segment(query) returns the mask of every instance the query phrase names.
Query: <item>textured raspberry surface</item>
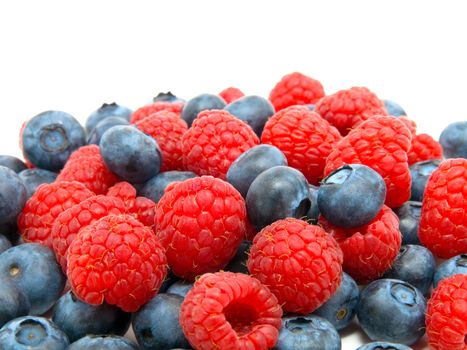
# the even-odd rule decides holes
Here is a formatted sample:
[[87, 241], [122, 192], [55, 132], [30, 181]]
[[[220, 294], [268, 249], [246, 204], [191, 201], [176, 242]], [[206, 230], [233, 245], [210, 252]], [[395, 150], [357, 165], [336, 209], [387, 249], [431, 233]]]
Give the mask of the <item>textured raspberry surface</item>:
[[351, 229], [346, 229], [335, 226], [331, 224], [321, 215], [319, 221], [320, 225], [335, 238], [343, 252], [344, 256], [343, 269], [359, 283], [367, 283], [378, 278], [390, 267], [397, 256], [401, 245], [401, 234], [399, 228], [399, 222], [398, 218], [390, 208], [384, 205], [382, 209], [379, 213], [369, 224]]
[[412, 136], [412, 140], [416, 135], [417, 127], [416, 123], [412, 120], [405, 116], [400, 116], [402, 117], [398, 117], [398, 120], [402, 121], [410, 131]]
[[209, 273], [202, 276], [195, 284], [194, 288], [190, 290], [181, 306], [180, 317], [180, 323], [185, 335], [194, 349], [203, 350], [221, 349], [226, 350], [264, 350], [272, 348], [277, 341], [281, 322], [282, 311], [275, 296], [255, 278], [244, 274], [227, 272], [219, 272], [213, 274]]
[[123, 181], [117, 183], [108, 190], [107, 193], [108, 196], [112, 196], [120, 198], [125, 204], [126, 207], [128, 208], [132, 207], [134, 201], [137, 195], [137, 191], [136, 190], [130, 183]]
[[135, 123], [136, 127], [156, 140], [161, 150], [163, 161], [161, 171], [178, 170], [183, 170], [183, 157], [181, 141], [183, 135], [188, 129], [186, 122], [178, 115], [172, 112], [162, 111], [151, 115]]
[[182, 146], [185, 169], [196, 173], [199, 175], [211, 175], [225, 180], [227, 171], [233, 161], [244, 152], [259, 143], [259, 139], [250, 126], [232, 115], [226, 111], [220, 110], [208, 110], [200, 113], [193, 123], [190, 129], [183, 135], [182, 142]]
[[197, 276], [207, 272], [215, 272], [224, 267], [235, 254], [242, 240], [246, 234], [246, 209], [244, 199], [234, 187], [225, 181], [209, 176], [203, 176], [176, 183], [168, 187], [165, 193], [158, 203], [156, 210], [156, 233], [166, 250], [167, 258], [174, 274], [185, 279], [192, 280]]
[[412, 139], [411, 148], [408, 154], [408, 161], [409, 165], [419, 162], [427, 160], [436, 159], [442, 159], [442, 149], [441, 145], [428, 134], [418, 134]]
[[42, 244], [52, 248], [52, 244], [51, 229], [54, 221], [62, 212], [88, 198], [94, 196], [94, 193], [87, 188], [82, 183], [74, 181], [72, 182], [63, 181], [40, 185], [32, 197], [26, 203], [18, 218], [18, 227], [25, 242], [33, 242]]
[[219, 93], [219, 96], [224, 99], [224, 101], [228, 104], [244, 96], [244, 93], [239, 89], [234, 87], [230, 87], [225, 89]]
[[106, 166], [100, 154], [99, 147], [96, 145], [88, 145], [80, 148], [71, 154], [64, 167], [59, 174], [56, 181], [77, 181], [82, 183], [90, 190], [97, 194], [105, 194], [109, 187], [116, 183], [119, 179]]
[[385, 203], [392, 208], [399, 207], [410, 198], [411, 180], [409, 168], [407, 161], [407, 153], [411, 146], [411, 133], [404, 123], [393, 117], [377, 116], [379, 117], [373, 117], [361, 124], [335, 145], [334, 149], [327, 158], [324, 174], [326, 175], [345, 164], [363, 164], [370, 167], [381, 175], [385, 181], [387, 188], [387, 193]]
[[426, 186], [423, 199], [421, 219], [419, 229], [419, 237], [422, 244], [432, 251], [433, 254], [440, 258], [450, 258], [456, 255], [467, 252], [467, 159], [459, 158], [444, 160], [439, 166], [431, 175]]
[[302, 314], [309, 314], [330, 298], [341, 282], [343, 254], [335, 240], [319, 226], [311, 225], [304, 221], [292, 217], [277, 221], [261, 230], [254, 239], [250, 251], [247, 266], [250, 274], [269, 287], [282, 306], [284, 311]]
[[66, 255], [68, 248], [75, 238], [80, 230], [101, 218], [110, 214], [115, 214], [117, 215], [125, 213], [125, 206], [122, 200], [116, 197], [97, 195], [89, 198], [75, 205], [61, 213], [55, 220], [51, 228], [52, 244], [57, 260], [61, 266], [63, 271], [66, 273], [67, 258]]
[[172, 112], [179, 116], [180, 116], [183, 108], [184, 104], [183, 102], [172, 102], [160, 101], [141, 107], [132, 113], [130, 121], [133, 124], [157, 112], [162, 111], [167, 111]]
[[276, 111], [278, 111], [284, 108], [294, 105], [299, 105], [314, 104], [325, 95], [323, 87], [319, 81], [304, 75], [298, 72], [294, 72], [283, 77], [270, 92], [269, 99], [273, 105]]
[[463, 274], [458, 274], [443, 280], [433, 292], [431, 298], [428, 302], [426, 317], [426, 331], [430, 348], [436, 350], [467, 350], [467, 275]]
[[332, 125], [338, 129], [342, 135], [346, 135], [349, 131], [372, 116], [379, 115], [386, 115], [387, 113], [381, 100], [375, 94], [365, 87], [353, 87], [349, 89], [339, 91], [332, 95], [325, 96], [316, 103], [315, 111], [328, 121]]
[[115, 305], [128, 312], [135, 312], [157, 293], [166, 275], [167, 268], [164, 250], [151, 230], [129, 215], [108, 215], [82, 229], [71, 244], [68, 251], [68, 258], [67, 275], [73, 291], [78, 298], [92, 305], [99, 305], [104, 302]]
[[326, 160], [333, 148], [334, 144], [342, 138], [338, 130], [333, 127], [316, 113], [309, 110], [308, 108], [299, 106], [293, 106], [282, 110], [273, 115], [267, 122], [261, 136], [261, 142], [273, 145], [280, 149], [287, 156], [288, 165], [300, 170], [311, 184], [317, 185], [322, 178]]

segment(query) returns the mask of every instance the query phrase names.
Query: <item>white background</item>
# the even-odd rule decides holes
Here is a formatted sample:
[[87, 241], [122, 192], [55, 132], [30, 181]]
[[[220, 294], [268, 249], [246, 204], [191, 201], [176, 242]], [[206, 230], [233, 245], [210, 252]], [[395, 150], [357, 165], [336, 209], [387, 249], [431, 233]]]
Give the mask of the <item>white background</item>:
[[[239, 87], [247, 94], [258, 94], [267, 97], [271, 88], [285, 73], [300, 71], [321, 81], [327, 93], [354, 86], [367, 86], [381, 97], [398, 101], [418, 124], [420, 132], [427, 132], [436, 138], [449, 122], [467, 119], [466, 101], [467, 63], [466, 43], [467, 25], [464, 6], [462, 1], [285, 1], [116, 1], [1, 1], [0, 10], [0, 154], [19, 155], [18, 134], [21, 122], [49, 108], [67, 111], [83, 122], [87, 116], [104, 102], [114, 101], [134, 109], [148, 102], [157, 92], [169, 90], [187, 99], [203, 92], [217, 93], [229, 86]], [[343, 349], [354, 349], [361, 340], [358, 336], [344, 338]]]

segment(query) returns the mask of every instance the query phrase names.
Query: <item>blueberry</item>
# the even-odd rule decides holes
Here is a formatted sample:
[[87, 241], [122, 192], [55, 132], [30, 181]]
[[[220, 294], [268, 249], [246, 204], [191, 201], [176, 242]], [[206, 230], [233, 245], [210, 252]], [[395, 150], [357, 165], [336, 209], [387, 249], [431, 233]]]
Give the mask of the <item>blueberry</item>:
[[11, 281], [7, 279], [3, 279], [0, 285], [0, 328], [6, 323], [15, 318], [29, 314], [30, 304], [28, 299], [22, 291]]
[[315, 104], [309, 104], [305, 106], [311, 111], [315, 111], [316, 107]]
[[356, 350], [412, 350], [412, 348], [406, 345], [402, 344], [386, 342], [371, 342], [373, 343], [368, 343], [357, 348]]
[[66, 279], [56, 261], [54, 253], [47, 247], [34, 243], [26, 243], [11, 248], [4, 252], [0, 256], [0, 280], [11, 279], [24, 293], [28, 298], [31, 305], [30, 314], [35, 315], [39, 315], [44, 313], [51, 308], [60, 296], [65, 284]]
[[51, 183], [55, 181], [57, 176], [57, 173], [48, 170], [36, 168], [31, 169], [27, 169], [22, 171], [18, 174], [25, 186], [28, 199], [34, 194], [39, 185], [46, 183]]
[[319, 186], [309, 185], [309, 193], [310, 207], [306, 215], [311, 224], [317, 224], [319, 215], [318, 198]]
[[106, 304], [95, 306], [90, 305], [77, 299], [73, 293], [69, 291], [61, 297], [55, 305], [52, 312], [52, 321], [66, 333], [70, 341], [73, 342], [89, 334], [109, 334], [124, 335], [128, 329], [130, 324], [131, 314], [123, 311], [117, 307]]
[[126, 107], [117, 104], [114, 102], [109, 104], [105, 103], [88, 117], [85, 124], [86, 132], [89, 133], [93, 130], [98, 123], [105, 119], [109, 117], [120, 117], [129, 122], [132, 112], [132, 110]]
[[252, 242], [250, 241], [243, 241], [239, 247], [235, 255], [224, 270], [234, 272], [240, 273], [249, 274], [249, 272], [247, 268], [246, 263], [248, 259], [248, 255]]
[[134, 183], [142, 183], [153, 177], [159, 173], [162, 162], [162, 157], [161, 152], [156, 140], [140, 131], [136, 128], [132, 126], [114, 126], [106, 131], [102, 137], [100, 143], [100, 151], [104, 161], [109, 169], [124, 180]]
[[355, 281], [347, 274], [343, 272], [341, 284], [328, 301], [327, 301], [314, 312], [317, 316], [325, 318], [338, 330], [343, 329], [348, 326], [354, 317], [357, 311], [359, 296], [359, 288]]
[[360, 325], [370, 339], [394, 342], [410, 345], [416, 342], [425, 333], [425, 322], [426, 300], [420, 291], [408, 283], [399, 280], [389, 279], [380, 279], [371, 283], [361, 292], [357, 315]]
[[161, 293], [165, 293], [170, 286], [179, 280], [177, 276], [175, 276], [169, 267], [165, 278], [158, 292]]
[[402, 280], [409, 283], [418, 289], [422, 294], [427, 295], [432, 283], [436, 265], [436, 261], [432, 253], [425, 247], [418, 245], [405, 245], [401, 247], [400, 251], [390, 269], [384, 273], [384, 278], [389, 278]]
[[17, 224], [16, 218], [15, 217], [12, 221], [2, 224], [0, 224], [0, 233], [6, 237], [13, 245], [17, 244], [21, 238]]
[[64, 350], [68, 349], [69, 342], [66, 334], [59, 329], [52, 321], [42, 317], [25, 316], [23, 317], [17, 318], [4, 325], [0, 330], [0, 348], [3, 350]]
[[180, 182], [191, 178], [198, 177], [195, 173], [188, 171], [166, 171], [158, 174], [152, 178], [147, 181], [143, 186], [139, 192], [140, 195], [151, 199], [156, 203], [158, 202], [165, 192], [165, 189], [171, 184], [175, 182]]
[[16, 218], [23, 208], [27, 198], [26, 195], [26, 189], [20, 177], [12, 170], [4, 166], [0, 166], [0, 224], [9, 223], [16, 220]]
[[439, 141], [443, 149], [443, 153], [445, 158], [467, 158], [467, 121], [461, 121], [452, 123], [445, 128], [441, 133]]
[[284, 154], [276, 147], [271, 145], [261, 144], [250, 149], [240, 155], [230, 166], [227, 173], [227, 181], [237, 189], [245, 199], [249, 188], [251, 184], [259, 174], [275, 166], [287, 166], [287, 160]]
[[1, 234], [0, 235], [0, 254], [7, 250], [7, 249], [11, 248], [12, 245], [9, 239], [5, 236]]
[[194, 120], [198, 115], [201, 111], [213, 109], [223, 109], [226, 105], [225, 101], [217, 95], [209, 94], [202, 94], [195, 97], [190, 100], [185, 104], [181, 114], [182, 119], [184, 119], [188, 125], [190, 127]]
[[134, 342], [127, 338], [121, 336], [111, 335], [88, 335], [73, 343], [69, 346], [68, 350], [141, 350]]
[[419, 225], [421, 214], [422, 202], [408, 201], [402, 206], [393, 210], [399, 218], [399, 228], [401, 232], [402, 236], [402, 245], [415, 244], [420, 245], [418, 234]]
[[132, 326], [137, 340], [140, 345], [143, 349], [160, 350], [165, 349], [191, 347], [185, 337], [179, 322], [180, 307], [183, 301], [183, 297], [173, 294], [159, 294], [146, 304], [134, 315], [133, 324]]
[[364, 165], [356, 164], [351, 164], [342, 166], [327, 176], [322, 182], [318, 192], [318, 205], [320, 213], [331, 223], [337, 226], [348, 228], [360, 226], [369, 223], [379, 212], [383, 206], [386, 195], [386, 186], [382, 177], [374, 170]]
[[114, 126], [119, 125], [129, 125], [129, 122], [125, 119], [121, 117], [110, 116], [98, 122], [95, 126], [89, 133], [87, 139], [87, 144], [92, 144], [99, 145], [101, 139], [103, 134], [109, 129]]
[[416, 163], [410, 166], [410, 171], [412, 180], [411, 191], [411, 200], [421, 202], [423, 199], [424, 192], [428, 179], [433, 172], [437, 169], [441, 162], [441, 160], [429, 160]]
[[261, 136], [264, 126], [267, 121], [275, 112], [273, 105], [265, 98], [258, 96], [245, 96], [236, 100], [227, 105], [224, 109], [233, 115], [247, 123], [255, 132], [259, 136]]
[[27, 168], [26, 164], [21, 160], [13, 156], [7, 155], [0, 155], [0, 166], [4, 166], [12, 170], [16, 173], [18, 173], [23, 170]]
[[386, 109], [388, 113], [388, 115], [397, 117], [401, 116], [405, 116], [407, 115], [404, 109], [397, 103], [393, 101], [389, 100], [385, 99], [387, 100], [383, 100], [384, 106]]
[[180, 280], [174, 283], [167, 289], [166, 293], [174, 294], [182, 297], [183, 298], [186, 296], [189, 291], [193, 288], [194, 284], [191, 282]]
[[266, 226], [280, 219], [290, 217], [301, 218], [306, 216], [310, 206], [308, 182], [301, 172], [288, 166], [276, 166], [261, 173], [251, 184], [246, 197], [246, 203], [248, 215], [252, 224], [258, 232]]
[[439, 265], [436, 269], [433, 282], [433, 287], [436, 288], [439, 282], [444, 279], [448, 277], [452, 276], [456, 274], [467, 274], [467, 254], [462, 254], [453, 257], [445, 261]]
[[273, 350], [295, 350], [299, 349], [314, 350], [341, 350], [341, 340], [339, 334], [330, 322], [323, 318], [313, 315], [309, 315], [307, 316], [295, 316], [283, 317], [282, 322], [282, 327], [280, 330], [278, 340]]
[[178, 97], [173, 94], [169, 91], [165, 93], [163, 92], [158, 93], [158, 95], [153, 98], [153, 103], [160, 102], [172, 102], [170, 103], [179, 102], [185, 102], [185, 100]]

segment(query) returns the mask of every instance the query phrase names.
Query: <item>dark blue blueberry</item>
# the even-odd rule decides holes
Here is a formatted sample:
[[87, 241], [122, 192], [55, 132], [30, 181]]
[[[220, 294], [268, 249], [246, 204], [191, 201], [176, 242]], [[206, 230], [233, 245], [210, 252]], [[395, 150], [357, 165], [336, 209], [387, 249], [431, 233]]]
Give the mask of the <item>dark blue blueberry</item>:
[[165, 190], [168, 186], [174, 182], [180, 182], [191, 178], [198, 177], [195, 173], [188, 171], [166, 171], [158, 174], [152, 178], [147, 181], [143, 186], [139, 192], [140, 195], [151, 199], [156, 203], [158, 202], [165, 192]]
[[226, 105], [225, 101], [217, 95], [209, 94], [202, 94], [195, 97], [190, 100], [185, 104], [181, 114], [182, 119], [186, 121], [189, 127], [190, 127], [194, 120], [198, 115], [201, 111], [213, 109], [223, 109]]
[[28, 299], [22, 291], [13, 282], [8, 279], [3, 279], [0, 284], [0, 328], [6, 323], [15, 318], [29, 314], [30, 304]]
[[295, 316], [283, 317], [282, 322], [282, 327], [280, 330], [278, 340], [276, 344], [273, 348], [275, 350], [295, 350], [299, 349], [314, 350], [341, 350], [341, 340], [339, 334], [332, 324], [325, 319], [314, 315], [309, 315], [307, 316]]
[[317, 316], [325, 318], [338, 330], [343, 329], [349, 325], [353, 319], [357, 311], [359, 296], [359, 288], [355, 281], [347, 274], [343, 272], [342, 281], [339, 287], [328, 301], [327, 301], [314, 312]]
[[114, 102], [109, 104], [105, 103], [98, 109], [91, 114], [87, 119], [85, 124], [86, 132], [89, 133], [94, 129], [97, 124], [103, 120], [109, 117], [120, 117], [128, 121], [129, 121], [132, 113], [132, 110], [126, 107], [118, 105]]
[[48, 170], [36, 168], [31, 169], [27, 169], [22, 171], [18, 174], [25, 186], [28, 199], [34, 194], [38, 186], [45, 183], [51, 183], [55, 181], [57, 176], [57, 173]]
[[311, 111], [314, 111], [316, 108], [315, 104], [309, 104], [305, 106]]
[[420, 245], [419, 237], [418, 236], [418, 232], [421, 214], [422, 202], [408, 201], [402, 206], [393, 210], [399, 218], [399, 228], [401, 232], [402, 236], [402, 245], [415, 244]]
[[33, 164], [37, 167], [53, 171], [58, 171], [63, 167], [72, 152], [85, 144], [85, 132], [83, 128], [75, 118], [67, 113], [59, 111], [46, 111], [34, 117], [28, 121], [22, 135], [22, 147], [25, 157]]
[[0, 235], [0, 254], [10, 248], [11, 248], [12, 245], [9, 239], [5, 236], [1, 234]]
[[165, 293], [169, 287], [177, 281], [179, 280], [173, 273], [169, 267], [166, 276], [158, 292], [161, 293]]
[[227, 105], [224, 109], [233, 115], [247, 123], [248, 123], [258, 136], [261, 136], [264, 126], [267, 121], [275, 112], [273, 105], [265, 98], [258, 96], [245, 96], [234, 101]]
[[99, 145], [101, 139], [103, 134], [109, 129], [114, 126], [121, 125], [129, 125], [129, 123], [125, 118], [119, 117], [110, 116], [102, 120], [98, 123], [96, 125], [89, 133], [87, 139], [87, 144], [92, 144]]
[[453, 257], [445, 261], [438, 266], [434, 274], [433, 287], [436, 288], [439, 282], [444, 279], [448, 277], [452, 276], [456, 274], [467, 274], [467, 254], [462, 254]]
[[334, 171], [323, 180], [318, 191], [318, 205], [320, 213], [331, 223], [337, 226], [348, 228], [360, 226], [369, 223], [379, 212], [383, 206], [386, 195], [386, 186], [382, 177], [372, 169], [364, 165], [358, 164], [345, 165]]
[[166, 293], [174, 294], [182, 297], [183, 298], [186, 296], [189, 291], [193, 288], [194, 284], [191, 282], [180, 280], [179, 280], [174, 283], [167, 289]]
[[17, 215], [21, 212], [26, 201], [26, 189], [20, 177], [12, 170], [4, 166], [0, 166], [0, 224], [9, 223], [16, 220]]
[[385, 99], [387, 100], [383, 100], [384, 104], [384, 106], [386, 109], [388, 113], [388, 115], [397, 117], [401, 116], [405, 116], [407, 115], [404, 109], [397, 103], [393, 101], [389, 100]]
[[452, 123], [445, 128], [441, 133], [439, 141], [443, 149], [443, 153], [445, 158], [467, 158], [467, 121], [458, 122]]
[[4, 166], [12, 170], [16, 173], [18, 173], [23, 170], [27, 168], [26, 164], [21, 160], [13, 156], [7, 155], [0, 155], [0, 166]]
[[424, 192], [428, 179], [432, 173], [436, 170], [441, 162], [441, 160], [429, 160], [416, 163], [410, 166], [410, 171], [412, 180], [411, 191], [411, 200], [421, 202], [423, 199]]
[[0, 233], [6, 237], [13, 245], [18, 244], [18, 242], [21, 238], [18, 227], [17, 226], [17, 222], [16, 218], [11, 221], [3, 224], [0, 224]]
[[4, 325], [0, 330], [0, 349], [5, 350], [64, 350], [68, 349], [69, 342], [66, 334], [59, 329], [52, 321], [42, 317], [24, 316], [13, 320]]
[[301, 172], [288, 166], [276, 166], [261, 173], [251, 184], [246, 197], [246, 203], [249, 220], [258, 232], [266, 226], [280, 219], [283, 219], [288, 217], [301, 218], [305, 217], [310, 207], [309, 190], [308, 182]]
[[227, 173], [227, 181], [237, 189], [244, 198], [246, 197], [249, 187], [256, 177], [264, 171], [276, 166], [287, 166], [287, 160], [284, 154], [276, 147], [271, 145], [261, 144], [250, 149], [240, 155], [230, 166]]
[[436, 261], [432, 253], [425, 247], [418, 245], [405, 245], [401, 247], [400, 251], [390, 269], [384, 273], [384, 278], [389, 278], [401, 280], [409, 283], [420, 291], [423, 295], [428, 295], [430, 287], [431, 287], [436, 266]]
[[249, 272], [247, 268], [246, 263], [248, 259], [248, 253], [250, 249], [252, 242], [250, 241], [243, 241], [239, 247], [235, 255], [224, 270], [234, 272], [240, 273], [249, 274]]
[[33, 243], [26, 243], [11, 248], [4, 252], [0, 256], [0, 280], [7, 279], [11, 279], [24, 293], [28, 298], [31, 305], [30, 314], [35, 315], [39, 315], [44, 313], [51, 308], [60, 296], [65, 284], [66, 279], [56, 261], [54, 253], [48, 248], [39, 244]]
[[62, 330], [66, 333], [70, 341], [73, 342], [89, 334], [97, 334], [102, 335], [109, 334], [124, 335], [130, 326], [131, 314], [123, 311], [117, 307], [106, 304], [95, 306], [90, 305], [77, 299], [73, 293], [69, 291], [61, 297], [55, 305], [52, 312], [52, 321]]
[[426, 301], [423, 295], [419, 290], [408, 283], [400, 280], [388, 279], [380, 279], [371, 283], [361, 292], [357, 315], [360, 325], [370, 339], [394, 342], [410, 345], [416, 342], [425, 332], [425, 323]]
[[157, 295], [140, 309], [134, 316], [132, 326], [137, 340], [139, 344], [143, 349], [152, 350], [160, 350], [176, 348], [188, 348], [190, 345], [184, 335], [181, 327], [179, 321], [180, 308], [184, 298], [178, 295], [161, 293]]
[[371, 342], [373, 343], [368, 343], [357, 348], [356, 350], [413, 350], [412, 348], [406, 345], [402, 344], [386, 342]]
[[158, 93], [158, 95], [153, 98], [153, 101], [154, 103], [159, 102], [172, 102], [170, 103], [179, 102], [185, 102], [185, 100], [178, 97], [173, 94], [169, 91], [165, 93], [163, 92]]
[[127, 338], [121, 336], [111, 335], [88, 335], [80, 339], [73, 343], [69, 346], [68, 350], [140, 350], [137, 344]]
[[319, 186], [309, 185], [309, 193], [310, 207], [306, 215], [311, 224], [317, 224], [319, 215], [318, 198]]
[[160, 149], [155, 139], [145, 134], [132, 126], [114, 126], [106, 131], [102, 137], [100, 143], [100, 151], [104, 161], [108, 168], [122, 179], [134, 183], [143, 183], [159, 173], [162, 162], [162, 157]]

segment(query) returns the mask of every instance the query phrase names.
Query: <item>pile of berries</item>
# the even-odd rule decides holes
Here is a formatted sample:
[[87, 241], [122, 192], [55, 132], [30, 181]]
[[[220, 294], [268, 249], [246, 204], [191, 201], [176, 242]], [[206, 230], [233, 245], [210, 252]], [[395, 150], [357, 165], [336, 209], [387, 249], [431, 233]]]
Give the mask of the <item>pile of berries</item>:
[[[414, 344], [438, 350], [467, 350], [467, 121], [450, 124], [442, 133], [439, 142], [426, 134], [419, 134], [415, 123], [396, 102], [381, 99], [367, 88], [357, 86], [328, 95], [320, 82], [297, 72], [282, 77], [267, 98], [245, 94], [233, 86], [216, 94], [203, 94], [186, 101], [170, 93], [160, 93], [152, 102], [133, 111], [115, 103], [105, 104], [89, 116], [84, 127], [67, 112], [46, 111], [26, 120], [20, 132], [20, 146], [25, 160], [0, 155], [0, 349], [29, 349], [103, 349], [290, 350], [341, 349], [340, 332], [356, 322], [370, 341], [358, 349], [408, 349]], [[133, 335], [125, 337], [131, 324]]]

